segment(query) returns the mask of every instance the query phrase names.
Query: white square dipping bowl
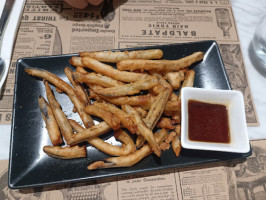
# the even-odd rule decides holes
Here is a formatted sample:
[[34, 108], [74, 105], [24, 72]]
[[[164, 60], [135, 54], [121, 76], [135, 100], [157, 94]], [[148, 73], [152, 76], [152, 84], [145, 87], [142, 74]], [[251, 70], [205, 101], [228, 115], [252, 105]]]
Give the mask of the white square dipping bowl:
[[[247, 128], [245, 113], [243, 96], [241, 92], [232, 90], [209, 89], [186, 87], [181, 90], [181, 144], [183, 148], [190, 149], [204, 150], [217, 151], [230, 152], [241, 153], [245, 153], [250, 151], [250, 147], [248, 135]], [[190, 140], [188, 136], [189, 132], [188, 127], [188, 102], [190, 99], [207, 103], [221, 104], [227, 106], [230, 138], [230, 143], [218, 143], [208, 142], [194, 141]]]

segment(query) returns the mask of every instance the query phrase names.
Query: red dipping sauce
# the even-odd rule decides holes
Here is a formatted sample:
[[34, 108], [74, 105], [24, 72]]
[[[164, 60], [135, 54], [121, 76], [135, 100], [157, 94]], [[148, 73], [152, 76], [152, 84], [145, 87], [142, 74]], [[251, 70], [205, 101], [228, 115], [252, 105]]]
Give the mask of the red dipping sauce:
[[227, 106], [220, 104], [215, 104], [202, 102], [194, 100], [188, 100], [188, 132], [189, 140], [194, 141], [206, 142], [219, 143], [230, 143], [230, 137], [228, 115]]

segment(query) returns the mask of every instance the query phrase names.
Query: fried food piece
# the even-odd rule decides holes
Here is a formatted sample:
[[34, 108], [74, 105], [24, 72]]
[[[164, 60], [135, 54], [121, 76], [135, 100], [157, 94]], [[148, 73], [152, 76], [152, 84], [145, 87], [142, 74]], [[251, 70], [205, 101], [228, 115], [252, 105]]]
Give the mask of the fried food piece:
[[165, 108], [165, 111], [180, 111], [181, 109], [181, 102], [178, 100], [171, 100], [167, 101]]
[[[97, 161], [87, 166], [89, 167], [86, 167], [90, 170], [92, 170], [100, 168], [105, 168], [124, 167], [130, 167], [134, 165], [140, 161], [144, 158], [151, 154], [153, 151], [150, 145], [148, 144], [147, 144], [142, 147], [142, 148], [127, 156], [113, 157], [106, 159], [103, 161]], [[167, 131], [163, 129], [160, 130], [162, 131], [154, 133], [154, 136], [156, 140], [156, 142], [160, 144], [167, 136]]]
[[171, 118], [172, 118], [173, 121], [174, 119], [175, 123], [181, 123], [181, 110], [177, 111], [176, 111], [172, 114]]
[[181, 125], [177, 125], [175, 128], [175, 132], [178, 137], [180, 138], [181, 136]]
[[92, 137], [98, 136], [103, 134], [110, 130], [111, 130], [111, 128], [107, 123], [103, 121], [103, 122], [98, 123], [98, 124], [88, 128], [78, 133], [74, 134], [73, 134], [68, 143], [72, 146], [79, 143], [83, 142]]
[[149, 92], [155, 96], [160, 94], [162, 90], [164, 90], [165, 87], [160, 84], [158, 84], [154, 86]]
[[140, 107], [134, 107], [134, 108], [139, 114], [142, 118], [145, 118], [147, 116], [148, 112]]
[[137, 129], [136, 125], [133, 120], [132, 116], [131, 116], [125, 112], [114, 105], [106, 102], [101, 103], [97, 102], [94, 102], [94, 106], [101, 108], [107, 111], [108, 112], [112, 113], [115, 117], [119, 118], [121, 122], [132, 134], [136, 133], [136, 129]]
[[76, 72], [87, 74], [88, 72], [83, 68], [85, 67], [80, 66], [76, 66]]
[[82, 64], [82, 59], [79, 57], [74, 56], [72, 57], [71, 58], [69, 62], [71, 65], [76, 66], [84, 67], [83, 62]]
[[[117, 146], [115, 146], [106, 142], [100, 138], [96, 136], [97, 137], [92, 137], [86, 140], [87, 142], [99, 150], [109, 155], [114, 156], [123, 156], [128, 155], [136, 151], [136, 148], [134, 142], [130, 136], [124, 131], [120, 129], [119, 129], [114, 133], [115, 138], [122, 142], [122, 146], [121, 147]], [[69, 121], [74, 130], [78, 131], [76, 132], [81, 132], [86, 129], [84, 129], [80, 124], [79, 125], [76, 121], [69, 119]]]
[[181, 70], [177, 72], [170, 72], [166, 73], [166, 76], [168, 81], [172, 87], [172, 88], [176, 90], [180, 88], [182, 80], [183, 82], [185, 78], [185, 70]]
[[171, 131], [166, 138], [164, 142], [160, 143], [160, 146], [161, 150], [165, 151], [166, 150], [170, 148], [170, 144], [173, 140], [175, 138], [176, 134], [174, 131]]
[[[128, 155], [135, 152], [136, 150], [135, 144], [133, 140], [126, 132], [121, 129], [119, 129], [115, 131], [114, 136], [114, 137], [122, 142], [122, 147], [119, 148], [122, 150], [119, 150], [123, 152], [119, 154], [117, 152], [116, 155], [119, 156]], [[110, 152], [110, 149], [109, 150]]]
[[201, 52], [196, 52], [194, 53], [178, 60], [129, 60], [131, 59], [119, 61], [117, 64], [117, 69], [122, 70], [132, 70], [130, 71], [139, 70], [152, 70], [168, 72], [169, 71], [178, 71], [185, 68], [190, 66], [192, 64], [203, 59], [205, 53]]
[[[153, 130], [153, 129], [160, 118], [163, 112], [166, 105], [167, 101], [169, 97], [170, 91], [168, 88], [165, 88], [164, 91], [159, 94], [156, 99], [151, 106], [150, 110], [149, 110], [147, 115], [144, 120], [143, 120], [146, 126], [151, 130]], [[141, 147], [144, 144], [145, 140], [145, 139], [143, 135], [139, 135], [137, 138], [136, 143], [137, 148]]]
[[181, 143], [180, 138], [181, 126], [179, 125], [177, 125], [175, 129], [176, 135], [173, 139], [172, 142], [172, 148], [177, 158], [180, 154], [181, 150]]
[[88, 114], [102, 118], [112, 129], [117, 130], [119, 127], [120, 129], [120, 119], [110, 112], [98, 106], [92, 105], [87, 105], [85, 108], [85, 112], [89, 113]]
[[100, 75], [102, 74], [90, 73], [86, 73], [86, 74], [78, 72], [74, 72], [73, 75], [73, 79], [74, 81], [89, 84], [95, 84], [99, 85], [103, 87], [113, 87], [123, 85], [123, 83], [106, 76]]
[[140, 92], [142, 90], [147, 90], [153, 87], [157, 84], [158, 84], [158, 80], [156, 77], [152, 77], [152, 78], [145, 79], [132, 83], [114, 87], [109, 88], [105, 88], [101, 90], [94, 91], [96, 94], [106, 96], [112, 97], [119, 96], [123, 96], [136, 94]]
[[100, 96], [94, 92], [96, 90], [103, 89], [103, 87], [99, 85], [93, 84], [91, 84], [87, 83], [87, 84], [89, 88], [89, 95], [90, 99], [96, 99], [96, 100], [100, 99]]
[[[147, 95], [128, 96], [114, 97], [109, 97], [101, 95], [99, 95], [101, 99], [102, 99], [110, 103], [117, 105], [122, 105], [127, 104], [131, 106], [140, 106], [147, 107], [143, 105], [150, 104], [152, 96], [151, 94], [147, 94]], [[148, 110], [149, 108], [145, 109]]]
[[170, 144], [168, 144], [164, 142], [160, 143], [160, 149], [163, 151], [165, 151], [169, 149], [170, 148]]
[[163, 51], [159, 49], [153, 49], [149, 50], [145, 50], [127, 51], [108, 51], [88, 52], [81, 52], [79, 53], [80, 57], [90, 57], [99, 61], [106, 62], [116, 63], [116, 62], [127, 59], [161, 59], [163, 55]]
[[156, 125], [157, 128], [163, 128], [172, 130], [176, 127], [173, 125], [175, 122], [175, 121], [170, 119], [170, 118], [163, 117], [161, 118], [160, 119]]
[[89, 99], [87, 94], [83, 86], [79, 83], [74, 81], [73, 78], [73, 71], [68, 67], [65, 68], [65, 73], [71, 83], [76, 90], [76, 92], [79, 98], [84, 104], [88, 104], [89, 103]]
[[155, 139], [153, 133], [145, 124], [142, 120], [140, 116], [136, 110], [132, 107], [128, 105], [122, 105], [122, 109], [129, 114], [133, 116], [133, 119], [136, 125], [137, 125], [137, 129], [136, 133], [143, 136], [151, 146], [151, 147], [154, 152], [158, 157], [161, 155], [161, 151], [158, 144]]
[[145, 79], [151, 75], [144, 74], [142, 73], [138, 73], [122, 71], [115, 69], [111, 66], [100, 62], [94, 59], [87, 57], [82, 57], [84, 58], [80, 58], [82, 62], [84, 67], [90, 68], [92, 70], [103, 75], [108, 76], [116, 80], [124, 82], [134, 82], [138, 81], [142, 79]]
[[195, 71], [193, 70], [188, 70], [186, 73], [185, 80], [183, 82], [182, 87], [180, 91], [179, 97], [179, 101], [181, 100], [182, 88], [187, 87], [193, 87], [194, 83], [195, 75]]
[[44, 82], [47, 98], [53, 112], [58, 125], [60, 129], [61, 133], [63, 137], [66, 141], [68, 144], [69, 139], [72, 137], [73, 133], [72, 127], [71, 127], [65, 114], [62, 110], [60, 105], [52, 92], [48, 82], [44, 80]]
[[172, 87], [165, 79], [161, 74], [156, 73], [152, 73], [152, 75], [158, 77], [159, 81], [159, 84], [156, 86], [152, 88], [153, 92], [158, 95], [159, 94], [165, 89], [163, 88], [168, 88], [170, 91], [170, 96], [173, 92], [173, 88]]
[[156, 99], [151, 106], [150, 110], [148, 112], [147, 116], [146, 116], [144, 121], [148, 128], [152, 130], [154, 130], [153, 129], [160, 118], [166, 106], [167, 102], [167, 101], [169, 97], [170, 92], [168, 88], [165, 88], [164, 91], [163, 91], [158, 95]]
[[[171, 113], [175, 111], [179, 111], [181, 108], [181, 104], [180, 100], [168, 100], [165, 107], [164, 112], [164, 113], [168, 113], [171, 112]], [[156, 96], [152, 96], [151, 94], [150, 98], [148, 98], [145, 104], [139, 105], [142, 109], [146, 110], [150, 110], [151, 107], [153, 102], [156, 100]], [[169, 116], [168, 114], [167, 116]]]
[[181, 150], [181, 142], [179, 137], [177, 136], [175, 136], [171, 144], [172, 144], [172, 148], [177, 158], [180, 154]]
[[166, 143], [170, 144], [173, 140], [174, 138], [177, 134], [175, 131], [171, 131], [168, 135], [166, 139], [165, 140]]
[[177, 101], [179, 98], [177, 94], [173, 93], [172, 93], [169, 98], [169, 100], [173, 100]]
[[88, 156], [87, 155], [86, 146], [79, 147], [79, 146], [68, 147], [52, 146], [44, 146], [43, 149], [44, 152], [48, 155], [55, 158], [66, 159], [80, 158]]
[[59, 128], [51, 108], [50, 106], [43, 97], [39, 96], [38, 101], [42, 116], [42, 117], [45, 122], [47, 131], [48, 131], [49, 137], [54, 147], [62, 144], [63, 142]]
[[92, 119], [84, 110], [85, 106], [80, 100], [77, 96], [75, 90], [69, 85], [64, 81], [52, 73], [49, 72], [45, 70], [41, 70], [32, 68], [26, 68], [25, 71], [30, 75], [38, 77], [44, 79], [48, 81], [54, 85], [62, 91], [64, 91], [68, 96], [74, 105], [82, 120], [85, 126], [85, 127], [89, 127], [93, 125], [94, 124]]
[[193, 87], [194, 83], [195, 75], [195, 71], [193, 70], [188, 70], [186, 73], [186, 75], [184, 81], [182, 85], [182, 87]]

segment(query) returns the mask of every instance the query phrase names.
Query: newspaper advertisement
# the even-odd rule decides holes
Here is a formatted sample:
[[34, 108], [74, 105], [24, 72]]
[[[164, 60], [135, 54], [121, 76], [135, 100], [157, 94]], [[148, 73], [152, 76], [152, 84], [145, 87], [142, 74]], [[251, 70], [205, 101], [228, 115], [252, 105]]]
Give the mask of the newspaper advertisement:
[[21, 20], [17, 35], [11, 64], [7, 80], [2, 90], [0, 105], [0, 124], [10, 124], [12, 119], [12, 111], [15, 79], [16, 61], [20, 58], [27, 57], [56, 55], [74, 53], [81, 51], [92, 51], [144, 46], [160, 45], [174, 43], [182, 43], [206, 40], [214, 40], [218, 43], [232, 88], [240, 91], [244, 94], [246, 113], [246, 117], [248, 125], [258, 125], [259, 123], [250, 90], [244, 65], [238, 36], [233, 14], [231, 7], [230, 0], [106, 0], [104, 3], [97, 7], [90, 6], [83, 10], [75, 9], [60, 0], [27, 0]]
[[59, 200], [68, 199], [77, 199], [120, 200], [176, 200], [204, 199], [223, 200], [249, 199], [264, 200], [266, 197], [266, 191], [265, 187], [266, 179], [266, 155], [265, 140], [251, 142], [253, 152], [250, 157], [221, 162], [181, 168], [171, 169], [161, 172], [150, 172], [144, 175], [135, 175], [120, 177], [116, 180], [103, 180], [92, 183], [74, 183], [66, 185], [45, 186], [40, 188], [20, 189], [12, 189], [8, 188], [8, 161], [4, 160], [0, 161], [0, 199], [38, 199], [42, 200], [55, 199]]

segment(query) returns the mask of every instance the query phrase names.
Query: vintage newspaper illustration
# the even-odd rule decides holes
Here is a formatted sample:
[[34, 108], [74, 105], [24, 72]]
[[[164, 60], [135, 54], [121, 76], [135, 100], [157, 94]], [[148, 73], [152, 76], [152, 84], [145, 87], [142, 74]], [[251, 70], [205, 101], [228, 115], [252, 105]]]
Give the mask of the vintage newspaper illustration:
[[0, 124], [10, 124], [12, 119], [12, 106], [14, 91], [16, 62], [19, 58], [37, 56], [44, 56], [77, 53], [81, 51], [103, 50], [141, 46], [159, 45], [173, 43], [178, 43], [191, 42], [205, 40], [216, 40], [220, 46], [220, 48], [226, 69], [233, 89], [239, 90], [244, 94], [247, 120], [248, 125], [258, 125], [258, 120], [247, 79], [234, 19], [231, 7], [230, 0], [120, 0], [106, 0], [103, 4], [98, 7], [89, 7], [83, 10], [74, 9], [60, 0], [27, 0], [21, 21], [16, 40], [10, 69], [6, 83], [2, 91], [0, 106]]
[[135, 175], [123, 177], [119, 177], [119, 180], [102, 180], [93, 184], [83, 183], [78, 183], [61, 186], [59, 185], [39, 188], [21, 189], [20, 190], [8, 188], [7, 184], [8, 176], [8, 160], [0, 161], [0, 199], [38, 199], [42, 200], [55, 199], [59, 200], [68, 199], [77, 199], [120, 200], [163, 200], [167, 199], [174, 200], [202, 199], [225, 200], [241, 200], [249, 199], [264, 200], [266, 197], [266, 191], [265, 187], [266, 179], [266, 155], [265, 140], [251, 142], [253, 153], [250, 157], [243, 159], [237, 159], [229, 161], [175, 169], [171, 169], [167, 171], [153, 172], [149, 174]]

